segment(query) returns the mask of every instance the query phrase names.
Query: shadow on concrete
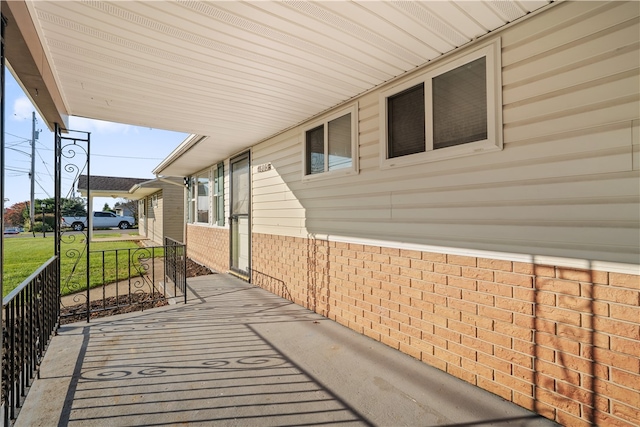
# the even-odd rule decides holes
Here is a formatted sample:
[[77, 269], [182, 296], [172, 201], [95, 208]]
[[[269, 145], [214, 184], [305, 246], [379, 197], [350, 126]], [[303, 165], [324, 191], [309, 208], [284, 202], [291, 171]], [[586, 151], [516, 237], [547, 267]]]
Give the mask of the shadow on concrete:
[[[214, 275], [190, 280], [193, 295], [188, 304], [161, 308], [142, 313], [131, 313], [93, 322], [72, 324], [62, 327], [59, 336], [55, 337], [43, 363], [42, 377], [34, 385], [15, 425], [102, 426], [216, 425], [235, 426], [352, 425], [479, 425], [483, 424], [544, 425], [545, 420], [454, 378], [454, 387], [443, 382], [444, 374], [277, 296], [226, 275]], [[438, 396], [454, 397], [455, 402], [443, 403]], [[504, 405], [496, 410], [492, 405]]]
[[[201, 299], [216, 298], [217, 303], [204, 306], [198, 302], [160, 312], [156, 311], [92, 324], [74, 324], [62, 328], [61, 335], [78, 334], [82, 340], [57, 423], [61, 426], [72, 425], [161, 425], [187, 423], [238, 425], [307, 425], [340, 424], [372, 425], [369, 421], [256, 333], [251, 326], [251, 322], [287, 322], [318, 321], [319, 317], [280, 298], [263, 296], [254, 299], [255, 288], [245, 286], [240, 289], [198, 290]], [[43, 383], [57, 378], [46, 373], [42, 378]]]

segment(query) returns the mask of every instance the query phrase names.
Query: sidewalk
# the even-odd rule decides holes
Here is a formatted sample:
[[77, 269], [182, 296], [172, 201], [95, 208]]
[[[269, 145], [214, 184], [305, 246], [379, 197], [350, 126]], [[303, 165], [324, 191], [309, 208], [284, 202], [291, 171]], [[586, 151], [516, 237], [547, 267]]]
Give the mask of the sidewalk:
[[180, 304], [83, 323], [67, 324], [53, 340], [44, 360], [40, 379], [35, 381], [15, 426], [149, 426], [172, 425], [269, 426], [299, 425], [454, 426], [500, 425], [505, 426], [545, 426], [554, 424], [516, 406], [287, 301], [229, 275], [219, 274], [188, 279], [191, 290], [188, 305]]

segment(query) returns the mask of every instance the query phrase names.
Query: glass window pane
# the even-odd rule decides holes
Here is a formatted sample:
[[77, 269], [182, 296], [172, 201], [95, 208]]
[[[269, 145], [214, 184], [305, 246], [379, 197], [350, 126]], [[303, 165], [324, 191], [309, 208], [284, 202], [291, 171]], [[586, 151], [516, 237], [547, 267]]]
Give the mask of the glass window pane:
[[433, 94], [433, 127], [434, 149], [448, 147], [487, 139], [487, 104], [486, 81], [486, 57], [483, 57], [438, 76], [432, 80]]
[[248, 214], [249, 212], [250, 181], [249, 168], [249, 159], [248, 158], [233, 162], [231, 168], [231, 180], [232, 194], [231, 198], [232, 202], [231, 211], [231, 215], [244, 214]]
[[219, 163], [215, 170], [215, 206], [214, 211], [217, 225], [222, 226], [224, 225], [224, 167], [223, 163]]
[[328, 122], [328, 170], [333, 170], [351, 167], [352, 163], [351, 146], [351, 113]]
[[325, 167], [324, 148], [324, 126], [322, 125], [306, 132], [306, 175], [320, 173], [324, 172]]
[[398, 157], [426, 151], [425, 140], [425, 119], [424, 96], [424, 83], [387, 98], [388, 126], [388, 158]]
[[209, 180], [208, 175], [198, 175], [197, 178], [197, 222], [205, 223], [209, 223]]

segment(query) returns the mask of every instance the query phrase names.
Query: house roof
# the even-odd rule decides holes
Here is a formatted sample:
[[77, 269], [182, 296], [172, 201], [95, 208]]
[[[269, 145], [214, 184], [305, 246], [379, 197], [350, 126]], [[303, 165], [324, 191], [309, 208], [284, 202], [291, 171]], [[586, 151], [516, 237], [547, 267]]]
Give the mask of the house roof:
[[173, 178], [169, 178], [160, 177], [150, 180], [135, 185], [129, 190], [130, 196], [127, 198], [134, 200], [141, 199], [158, 191], [169, 185], [175, 185], [184, 188], [183, 184], [181, 179]]
[[[102, 176], [90, 175], [91, 196], [100, 197], [131, 198], [130, 190], [137, 185], [149, 181], [149, 179], [138, 178], [118, 177]], [[88, 175], [80, 175], [78, 179], [77, 191], [81, 193], [82, 196], [86, 197], [88, 186], [87, 184], [88, 180]]]
[[462, 1], [294, 1], [127, 1], [103, 2], [3, 0], [2, 11], [9, 21], [5, 39], [8, 64], [50, 127], [71, 115], [202, 135], [206, 140], [198, 144], [194, 138], [163, 168], [166, 175], [185, 175], [240, 151], [421, 66], [488, 33], [548, 5], [548, 0]]

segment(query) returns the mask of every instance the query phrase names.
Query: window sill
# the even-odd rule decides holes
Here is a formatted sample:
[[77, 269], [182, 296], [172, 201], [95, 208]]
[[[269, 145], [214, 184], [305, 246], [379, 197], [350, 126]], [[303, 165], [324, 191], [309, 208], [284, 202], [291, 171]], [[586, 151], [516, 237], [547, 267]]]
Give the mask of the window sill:
[[382, 158], [380, 164], [380, 169], [390, 169], [394, 168], [434, 162], [492, 152], [501, 151], [503, 147], [494, 143], [491, 141], [485, 140], [429, 151], [388, 159]]
[[211, 228], [228, 229], [228, 225], [220, 226], [216, 224], [202, 223], [194, 222], [190, 222], [186, 224], [190, 226], [204, 227]]
[[358, 171], [352, 168], [343, 168], [345, 169], [340, 169], [333, 171], [325, 172], [316, 174], [308, 175], [304, 175], [302, 179], [303, 182], [310, 182], [338, 178], [353, 175], [357, 175]]

